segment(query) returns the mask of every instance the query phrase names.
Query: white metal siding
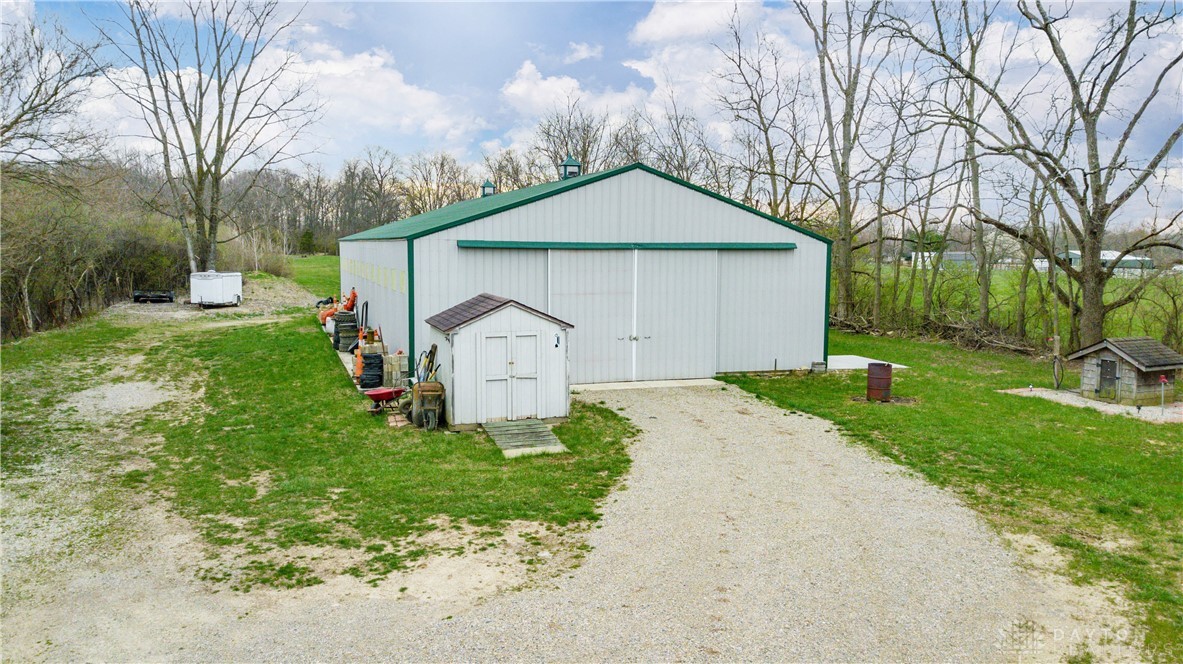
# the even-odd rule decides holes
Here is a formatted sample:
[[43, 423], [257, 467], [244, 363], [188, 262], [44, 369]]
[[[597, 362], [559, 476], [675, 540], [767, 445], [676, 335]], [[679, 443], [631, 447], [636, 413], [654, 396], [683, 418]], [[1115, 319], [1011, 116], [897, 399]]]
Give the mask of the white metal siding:
[[[804, 367], [823, 358], [825, 315], [826, 243], [644, 171], [635, 170], [536, 202], [414, 240], [416, 351], [428, 347], [429, 328], [423, 319], [483, 292], [508, 297], [572, 323], [571, 373], [573, 382], [632, 379], [631, 350], [627, 372], [601, 352], [628, 337], [632, 323], [632, 293], [621, 294], [622, 284], [633, 281], [632, 250], [458, 249], [457, 240], [540, 242], [677, 243], [797, 243], [795, 250], [727, 251], [639, 251], [638, 258], [637, 324], [652, 331], [638, 329], [636, 378], [698, 377], [720, 372]], [[405, 270], [405, 241], [341, 242], [343, 287], [349, 287], [344, 260], [347, 255], [386, 261], [385, 267]], [[405, 342], [406, 294], [385, 298], [368, 294], [359, 286], [362, 297], [371, 299], [371, 319], [396, 330], [400, 344]], [[390, 249], [368, 249], [358, 245], [385, 246]]]
[[813, 361], [821, 361], [824, 341], [825, 282], [818, 283], [818, 275], [825, 275], [825, 254], [815, 255], [800, 252], [753, 251], [749, 252], [719, 252], [719, 371], [734, 371], [806, 368]]
[[633, 333], [632, 318], [633, 268], [634, 252], [630, 250], [596, 251], [557, 251], [549, 251], [551, 284], [548, 313], [575, 326], [571, 333], [571, 379], [575, 384], [631, 380], [632, 362], [630, 337]]
[[437, 234], [414, 240], [416, 302], [417, 338], [425, 338], [428, 328], [424, 319], [484, 292], [509, 298], [536, 309], [546, 312], [547, 273], [546, 252], [522, 250], [478, 251], [458, 249], [455, 241], [442, 238]]
[[[408, 319], [407, 314], [409, 278], [407, 271], [407, 254], [405, 241], [398, 240], [380, 241], [355, 241], [339, 243], [340, 255], [341, 288], [346, 294], [352, 286], [358, 290], [360, 304], [367, 301], [370, 327], [381, 327], [386, 343], [392, 353], [399, 348], [408, 351]], [[320, 298], [326, 294], [315, 294]], [[425, 348], [430, 346], [421, 344]]]
[[717, 251], [644, 251], [637, 252], [637, 304], [635, 380], [648, 380], [704, 377], [716, 374], [716, 333], [718, 321]]
[[432, 238], [501, 240], [585, 242], [796, 242], [824, 248], [824, 243], [724, 202], [643, 171], [636, 170], [434, 234]]

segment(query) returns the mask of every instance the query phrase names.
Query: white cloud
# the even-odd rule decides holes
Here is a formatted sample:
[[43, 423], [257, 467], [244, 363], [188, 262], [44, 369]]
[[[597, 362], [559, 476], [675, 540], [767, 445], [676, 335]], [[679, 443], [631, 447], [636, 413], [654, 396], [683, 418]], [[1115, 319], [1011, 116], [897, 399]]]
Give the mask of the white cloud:
[[382, 49], [372, 49], [361, 53], [347, 54], [332, 46], [322, 43], [305, 46], [300, 71], [314, 78], [319, 95], [324, 104], [324, 118], [320, 126], [332, 129], [334, 140], [364, 139], [369, 133], [377, 130], [424, 136], [450, 147], [465, 144], [477, 132], [487, 127], [487, 123], [465, 107], [464, 101], [451, 98], [429, 89], [408, 82], [390, 54]]
[[581, 87], [579, 81], [569, 76], [544, 76], [532, 61], [526, 59], [511, 79], [505, 83], [501, 90], [501, 95], [511, 107], [521, 115], [536, 117], [546, 113], [558, 104], [564, 104], [567, 100], [579, 97]]
[[531, 121], [558, 107], [563, 107], [570, 101], [578, 99], [586, 108], [611, 115], [620, 115], [644, 101], [649, 92], [631, 84], [623, 90], [606, 89], [598, 90], [585, 90], [577, 79], [566, 75], [545, 76], [532, 61], [526, 60], [511, 79], [505, 83], [501, 90], [502, 97], [524, 120]]
[[634, 26], [629, 38], [636, 43], [650, 44], [689, 39], [705, 39], [725, 32], [734, 11], [739, 12], [741, 19], [748, 14], [761, 11], [758, 3], [744, 2], [733, 3], [707, 0], [684, 2], [656, 2], [648, 15]]
[[4, 24], [13, 25], [25, 24], [34, 19], [36, 14], [35, 7], [33, 0], [0, 0], [0, 19]]
[[564, 64], [571, 64], [590, 59], [598, 60], [602, 58], [603, 52], [603, 46], [599, 44], [594, 45], [583, 42], [578, 43], [574, 42], [569, 42], [569, 53], [564, 59]]
[[[465, 150], [477, 133], [487, 128], [489, 123], [466, 107], [465, 100], [453, 98], [407, 81], [390, 54], [381, 48], [350, 54], [325, 43], [307, 43], [298, 55], [278, 48], [265, 51], [258, 64], [270, 71], [285, 58], [294, 57], [289, 85], [296, 85], [302, 80], [311, 80], [322, 106], [320, 121], [306, 131], [288, 151], [301, 154], [324, 150], [338, 158], [356, 155], [366, 144], [387, 143], [400, 137], [422, 139], [442, 149]], [[91, 81], [92, 94], [79, 110], [88, 123], [115, 136], [119, 147], [151, 153], [158, 151], [136, 106], [115, 91], [107, 80], [101, 78]], [[112, 75], [136, 76], [133, 70], [111, 70]]]

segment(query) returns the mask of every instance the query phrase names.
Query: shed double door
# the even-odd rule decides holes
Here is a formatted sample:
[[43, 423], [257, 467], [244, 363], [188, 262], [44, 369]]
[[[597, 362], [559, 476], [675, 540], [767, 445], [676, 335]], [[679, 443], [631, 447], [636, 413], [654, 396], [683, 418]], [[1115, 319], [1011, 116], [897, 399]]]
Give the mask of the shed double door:
[[540, 356], [540, 332], [533, 331], [525, 332], [520, 331], [508, 333], [486, 333], [482, 335], [480, 346], [481, 386], [480, 417], [482, 422], [489, 422], [533, 418], [538, 416], [540, 396], [539, 374]]
[[714, 375], [717, 356], [718, 298], [717, 257], [713, 250], [550, 250], [548, 302], [550, 314], [574, 324], [570, 339], [570, 371], [572, 384], [704, 377]]

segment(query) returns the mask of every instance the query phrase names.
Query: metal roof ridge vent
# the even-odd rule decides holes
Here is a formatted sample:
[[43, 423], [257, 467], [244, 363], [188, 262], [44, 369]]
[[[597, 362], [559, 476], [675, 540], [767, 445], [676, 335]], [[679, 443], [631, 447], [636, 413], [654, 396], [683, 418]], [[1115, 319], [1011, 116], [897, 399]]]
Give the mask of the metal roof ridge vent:
[[560, 179], [565, 180], [579, 176], [582, 172], [582, 164], [569, 153], [564, 161], [560, 165]]

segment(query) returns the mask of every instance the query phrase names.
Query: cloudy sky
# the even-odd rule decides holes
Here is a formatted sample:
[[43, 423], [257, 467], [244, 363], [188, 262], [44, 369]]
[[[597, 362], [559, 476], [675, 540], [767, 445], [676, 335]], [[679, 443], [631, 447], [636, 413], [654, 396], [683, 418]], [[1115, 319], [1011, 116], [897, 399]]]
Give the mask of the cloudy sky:
[[[345, 159], [359, 155], [366, 145], [380, 145], [401, 153], [445, 148], [468, 160], [478, 160], [482, 150], [521, 142], [539, 116], [575, 97], [595, 108], [618, 111], [640, 103], [662, 103], [674, 89], [681, 104], [710, 110], [712, 94], [707, 86], [715, 61], [712, 42], [719, 39], [733, 8], [732, 2], [704, 2], [678, 6], [636, 2], [395, 2], [359, 3], [309, 2], [292, 36], [324, 103], [324, 118], [308, 141], [318, 146], [315, 159], [332, 172]], [[55, 16], [78, 38], [94, 34], [93, 22], [120, 18], [118, 5], [104, 2], [36, 2], [35, 11], [41, 17]], [[131, 114], [117, 100], [100, 99], [83, 109], [100, 125], [130, 128]], [[751, 15], [760, 6], [741, 3], [740, 11]]]
[[[344, 160], [360, 156], [367, 145], [380, 145], [401, 154], [446, 149], [468, 163], [479, 162], [482, 153], [506, 146], [524, 147], [539, 116], [576, 98], [595, 109], [617, 114], [642, 104], [659, 113], [669, 99], [718, 128], [727, 125], [714, 104], [719, 84], [714, 74], [722, 65], [716, 43], [724, 43], [731, 12], [738, 12], [744, 24], [770, 34], [789, 59], [810, 70], [815, 64], [810, 38], [792, 5], [707, 0], [696, 2], [310, 2], [305, 6], [287, 47], [299, 53], [302, 69], [315, 81], [325, 116], [303, 140], [310, 161], [335, 174]], [[4, 13], [56, 17], [75, 38], [95, 38], [95, 23], [120, 18], [120, 5], [110, 2], [41, 2], [0, 0]], [[1177, 67], [1132, 143], [1134, 157], [1148, 157], [1183, 117], [1183, 87]], [[1088, 2], [1073, 5], [1072, 20], [1062, 24], [1067, 49], [1076, 60], [1086, 58], [1111, 4]], [[88, 122], [126, 137], [120, 140], [134, 146], [139, 119], [126, 102], [112, 96], [96, 96], [81, 109]], [[1155, 186], [1165, 186], [1165, 201], [1183, 207], [1183, 145], [1178, 145]], [[1151, 68], [1177, 54], [1183, 37], [1167, 35], [1148, 55]], [[1049, 56], [1034, 47], [1010, 50], [996, 45], [1017, 69]], [[1132, 107], [1151, 80], [1132, 79], [1116, 91]], [[1003, 4], [997, 34], [1016, 28], [1014, 9]], [[1039, 113], [1041, 86], [1025, 81], [1034, 113]], [[1019, 42], [1037, 44], [1030, 33]], [[1132, 219], [1144, 218], [1149, 212], [1141, 209]]]

